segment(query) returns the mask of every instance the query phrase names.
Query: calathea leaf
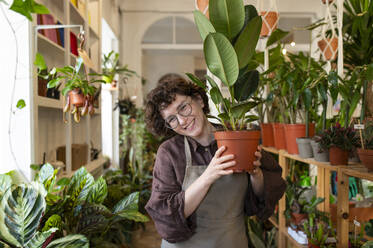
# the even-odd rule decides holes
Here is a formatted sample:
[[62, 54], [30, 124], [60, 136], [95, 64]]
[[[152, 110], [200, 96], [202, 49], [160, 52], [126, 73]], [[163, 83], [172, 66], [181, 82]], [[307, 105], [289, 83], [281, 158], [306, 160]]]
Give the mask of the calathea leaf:
[[61, 247], [70, 248], [89, 248], [89, 242], [87, 238], [85, 236], [81, 235], [71, 235], [55, 240], [49, 244], [46, 248], [63, 248]]
[[132, 220], [138, 222], [145, 222], [149, 221], [149, 218], [146, 216], [142, 214], [136, 210], [125, 210], [127, 211], [122, 211], [118, 213], [119, 216], [126, 219]]
[[113, 213], [117, 213], [122, 211], [125, 210], [138, 210], [138, 204], [139, 196], [139, 192], [135, 192], [127, 196], [116, 204], [113, 209]]
[[245, 71], [245, 69], [244, 69], [240, 71], [240, 74], [234, 86], [235, 96], [236, 100], [241, 102], [246, 100], [255, 93], [258, 88], [259, 84], [259, 72], [256, 70], [249, 71]]
[[6, 190], [10, 188], [12, 183], [12, 180], [10, 176], [5, 174], [0, 174], [0, 201], [2, 197]]
[[42, 184], [44, 184], [46, 180], [47, 180], [53, 176], [54, 174], [54, 170], [53, 166], [48, 163], [43, 165], [36, 177], [37, 177], [37, 181], [41, 183]]
[[113, 217], [114, 216], [104, 205], [98, 204], [86, 204], [82, 206], [81, 214], [81, 218], [79, 218], [78, 229], [77, 231], [80, 233], [87, 234], [94, 232], [96, 233], [99, 232], [103, 231], [107, 226], [109, 222], [109, 218]]
[[46, 240], [55, 232], [59, 229], [55, 228], [52, 228], [47, 231], [43, 232], [37, 232], [33, 238], [34, 239], [30, 240], [25, 247], [26, 248], [41, 248]]
[[103, 202], [104, 201], [106, 197], [108, 192], [107, 185], [105, 179], [101, 176], [92, 186], [90, 190], [90, 192], [87, 199], [89, 203], [95, 203], [99, 204]]

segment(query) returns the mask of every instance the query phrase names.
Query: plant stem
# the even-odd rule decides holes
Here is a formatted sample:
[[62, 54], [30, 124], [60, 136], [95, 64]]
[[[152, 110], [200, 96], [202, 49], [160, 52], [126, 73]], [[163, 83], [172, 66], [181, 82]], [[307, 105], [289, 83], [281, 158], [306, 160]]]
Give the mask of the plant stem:
[[327, 101], [323, 101], [323, 102], [322, 106], [323, 105], [322, 120], [322, 130], [325, 130], [326, 128], [326, 117], [327, 105]]

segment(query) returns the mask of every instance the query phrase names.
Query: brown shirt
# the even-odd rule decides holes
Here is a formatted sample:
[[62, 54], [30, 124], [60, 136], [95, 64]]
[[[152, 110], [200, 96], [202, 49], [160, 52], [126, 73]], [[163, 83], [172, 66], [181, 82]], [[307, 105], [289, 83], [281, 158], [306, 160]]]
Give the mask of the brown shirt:
[[[151, 196], [145, 208], [154, 221], [157, 229], [161, 237], [171, 243], [180, 242], [188, 239], [193, 235], [196, 227], [196, 216], [193, 214], [187, 218], [184, 217], [184, 207], [185, 193], [182, 189], [186, 165], [186, 160], [184, 148], [184, 136], [177, 135], [161, 144], [158, 150], [153, 173], [153, 183]], [[247, 196], [245, 202], [245, 213], [249, 216], [256, 215], [261, 219], [266, 219], [272, 215], [275, 206], [277, 202], [282, 196], [285, 190], [286, 185], [281, 176], [282, 169], [269, 153], [262, 151], [261, 168], [263, 172], [264, 180], [264, 196], [256, 196], [253, 191], [250, 180], [248, 180]], [[208, 165], [217, 150], [217, 145], [216, 141], [212, 142], [209, 146], [204, 147], [191, 138], [188, 139], [191, 151], [193, 165]]]

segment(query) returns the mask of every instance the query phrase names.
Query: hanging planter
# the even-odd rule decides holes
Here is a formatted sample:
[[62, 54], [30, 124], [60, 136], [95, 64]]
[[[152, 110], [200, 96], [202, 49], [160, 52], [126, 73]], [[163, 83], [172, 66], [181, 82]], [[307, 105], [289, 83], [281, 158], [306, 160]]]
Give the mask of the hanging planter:
[[209, 18], [209, 0], [195, 0], [195, 8], [200, 11], [208, 18]]
[[318, 46], [322, 53], [326, 61], [327, 60], [335, 60], [337, 56], [338, 44], [338, 39], [337, 37], [333, 37], [331, 38], [326, 38], [319, 41], [318, 42]]
[[82, 107], [84, 104], [86, 99], [84, 95], [80, 89], [78, 88], [69, 91], [67, 100], [67, 104], [69, 104], [78, 107]]
[[261, 37], [265, 37], [270, 36], [271, 33], [276, 29], [277, 29], [278, 24], [279, 16], [278, 12], [272, 11], [261, 11], [260, 14], [260, 16], [262, 16], [263, 23], [262, 21], [262, 26], [260, 34]]

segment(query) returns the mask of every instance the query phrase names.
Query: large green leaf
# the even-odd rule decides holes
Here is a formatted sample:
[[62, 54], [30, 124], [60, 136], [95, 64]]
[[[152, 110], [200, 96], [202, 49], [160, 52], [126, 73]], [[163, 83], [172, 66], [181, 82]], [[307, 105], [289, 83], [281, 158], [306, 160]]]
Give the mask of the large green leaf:
[[257, 106], [257, 103], [255, 102], [243, 102], [245, 103], [240, 103], [233, 106], [231, 110], [232, 114], [235, 118], [241, 118], [249, 111], [256, 106]]
[[96, 203], [98, 204], [103, 203], [106, 197], [108, 192], [107, 185], [105, 179], [101, 176], [92, 186], [90, 192], [88, 196], [88, 202], [91, 203]]
[[86, 168], [82, 167], [80, 169], [76, 171], [71, 179], [70, 183], [68, 187], [68, 193], [70, 196], [74, 196], [79, 203], [85, 201], [91, 189], [91, 187], [94, 183], [94, 179], [92, 175], [87, 172]]
[[70, 235], [56, 240], [55, 240], [49, 244], [46, 248], [89, 248], [89, 242], [87, 238], [85, 236], [81, 235]]
[[190, 73], [186, 73], [186, 74], [192, 82], [193, 82], [198, 86], [206, 90], [207, 87], [205, 83], [200, 80], [199, 78], [194, 75]]
[[125, 210], [127, 211], [122, 211], [118, 213], [119, 216], [123, 218], [124, 218], [138, 222], [145, 222], [149, 221], [149, 218], [146, 216], [142, 214], [136, 210]]
[[214, 33], [216, 32], [214, 27], [204, 14], [197, 10], [196, 9], [193, 13], [194, 15], [194, 19], [197, 26], [197, 28], [201, 36], [203, 42], [205, 40], [206, 36], [210, 33]]
[[85, 204], [82, 209], [81, 214], [81, 218], [79, 218], [79, 221], [77, 231], [82, 234], [97, 233], [101, 232], [106, 229], [109, 223], [109, 218], [113, 217], [113, 214], [104, 205], [98, 204]]
[[219, 33], [210, 33], [206, 38], [204, 44], [204, 52], [207, 65], [210, 71], [216, 76], [227, 86], [232, 86], [237, 79], [239, 73], [239, 69], [237, 56], [234, 49], [226, 37]]
[[32, 13], [47, 14], [49, 13], [49, 10], [44, 6], [35, 2], [34, 0], [14, 0], [10, 8], [12, 10], [24, 16], [29, 20], [32, 21], [32, 17], [31, 15]]
[[126, 210], [138, 210], [138, 204], [139, 196], [139, 192], [135, 192], [127, 196], [116, 204], [113, 209], [113, 213], [117, 213]]
[[47, 69], [46, 63], [43, 56], [39, 53], [36, 53], [36, 59], [35, 57], [34, 65], [38, 67], [39, 70], [43, 70]]
[[0, 232], [2, 239], [8, 243], [18, 247], [24, 247], [34, 236], [36, 232], [43, 213], [45, 211], [46, 205], [44, 198], [47, 193], [44, 188], [40, 183], [33, 182], [28, 185], [22, 184], [18, 186], [15, 185], [8, 189], [3, 196], [0, 203], [0, 226]]
[[246, 25], [244, 29], [239, 36], [237, 41], [235, 44], [234, 48], [236, 52], [238, 59], [240, 69], [241, 68], [245, 67], [255, 53], [255, 49], [257, 45], [257, 43], [259, 39], [260, 32], [262, 25], [262, 19], [260, 16], [256, 16]]
[[3, 243], [0, 239], [0, 248], [13, 248], [9, 246], [10, 245]]
[[1, 174], [0, 175], [0, 201], [1, 199], [4, 194], [6, 190], [10, 188], [12, 184], [12, 180], [10, 176], [9, 175]]
[[223, 97], [219, 89], [220, 88], [214, 87], [212, 89], [211, 87], [210, 93], [209, 91], [211, 97], [211, 101], [212, 100], [214, 104], [219, 104], [223, 102]]
[[268, 39], [266, 45], [266, 47], [268, 47], [277, 42], [278, 42], [289, 34], [289, 32], [281, 30], [282, 29], [276, 29], [276, 30], [272, 32], [272, 33]]
[[224, 34], [230, 41], [239, 33], [242, 28], [244, 24], [245, 18], [245, 14], [244, 5], [242, 0], [209, 0], [209, 14], [211, 22], [215, 28], [217, 32]]
[[48, 163], [46, 164], [44, 164], [38, 173], [37, 177], [37, 181], [41, 183], [42, 184], [44, 184], [46, 180], [47, 180], [53, 176], [54, 174], [54, 170], [53, 166]]
[[237, 101], [241, 101], [241, 102], [246, 100], [255, 93], [259, 85], [259, 73], [257, 70], [254, 70], [250, 71], [242, 72], [242, 75], [239, 76], [236, 83], [235, 82], [234, 88], [235, 96], [234, 96]]
[[55, 228], [52, 228], [47, 231], [43, 232], [37, 232], [33, 238], [30, 242], [28, 242], [26, 246], [23, 247], [27, 248], [41, 248], [46, 240], [52, 235], [52, 233], [56, 232], [59, 229]]

